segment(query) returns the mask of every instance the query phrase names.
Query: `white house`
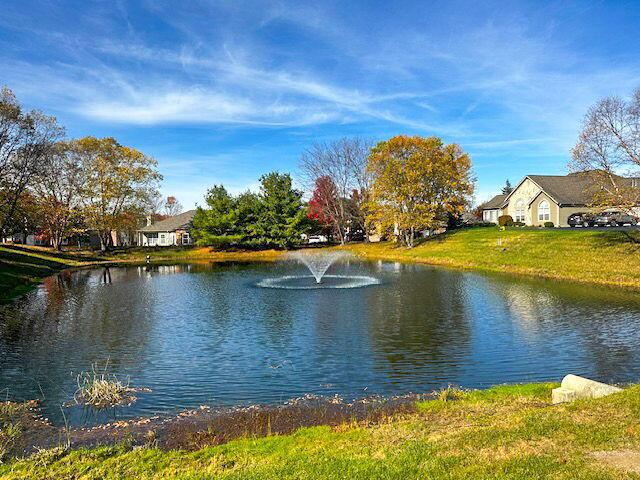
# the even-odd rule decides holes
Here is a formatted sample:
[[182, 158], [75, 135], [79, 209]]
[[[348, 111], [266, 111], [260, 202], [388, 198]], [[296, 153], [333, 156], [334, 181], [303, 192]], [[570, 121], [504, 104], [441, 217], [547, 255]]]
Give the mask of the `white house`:
[[189, 210], [189, 211], [173, 216], [153, 224], [149, 224], [137, 231], [138, 235], [138, 245], [143, 246], [166, 246], [189, 245], [193, 245], [193, 240], [191, 236], [192, 221], [195, 214], [196, 210]]

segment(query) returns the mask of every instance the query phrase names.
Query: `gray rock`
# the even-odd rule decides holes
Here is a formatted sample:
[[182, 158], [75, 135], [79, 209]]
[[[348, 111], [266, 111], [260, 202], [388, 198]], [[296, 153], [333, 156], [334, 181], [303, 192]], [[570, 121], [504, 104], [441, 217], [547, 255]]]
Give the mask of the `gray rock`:
[[622, 391], [620, 388], [578, 376], [570, 374], [562, 379], [561, 387], [557, 388], [552, 391], [552, 403], [555, 404], [574, 401], [575, 400], [585, 398], [598, 398]]

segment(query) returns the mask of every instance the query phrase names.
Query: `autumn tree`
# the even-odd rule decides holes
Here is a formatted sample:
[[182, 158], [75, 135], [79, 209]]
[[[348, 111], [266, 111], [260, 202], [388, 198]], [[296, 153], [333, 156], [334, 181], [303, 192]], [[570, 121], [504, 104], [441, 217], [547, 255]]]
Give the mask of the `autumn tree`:
[[80, 157], [86, 177], [83, 189], [84, 204], [83, 213], [88, 227], [94, 229], [99, 233], [102, 250], [112, 245], [111, 232], [121, 230], [131, 230], [157, 190], [157, 185], [161, 178], [157, 170], [157, 162], [152, 158], [133, 148], [121, 145], [113, 138], [105, 138], [85, 137], [72, 142], [74, 153]]
[[462, 211], [473, 191], [470, 157], [456, 144], [445, 144], [438, 137], [396, 136], [375, 146], [369, 155], [368, 168], [373, 180], [369, 201], [370, 208], [369, 219], [388, 231], [393, 229], [397, 232], [399, 240], [408, 247], [413, 247], [420, 232], [426, 229], [433, 229], [446, 224], [448, 214]]
[[336, 188], [332, 179], [327, 176], [321, 176], [316, 179], [314, 188], [310, 199], [308, 203], [308, 207], [307, 216], [323, 227], [330, 230], [334, 233], [338, 233], [335, 230], [338, 223], [335, 221], [334, 214], [338, 209], [338, 205], [339, 201]]
[[[363, 221], [370, 181], [370, 175], [366, 168], [368, 156], [371, 144], [366, 140], [359, 138], [344, 138], [328, 143], [316, 143], [301, 155], [300, 166], [305, 178], [307, 187], [318, 195], [314, 207], [317, 214], [319, 209], [323, 209], [322, 216], [330, 222], [335, 237], [341, 244], [347, 240], [347, 234], [350, 229], [357, 228], [366, 229]], [[355, 207], [360, 214], [353, 215]]]
[[56, 250], [60, 250], [62, 242], [66, 237], [80, 229], [82, 225], [82, 210], [83, 194], [86, 178], [82, 160], [69, 142], [59, 142], [52, 151], [42, 170], [39, 174], [33, 189], [37, 197], [40, 225]]
[[615, 207], [631, 212], [640, 204], [640, 189], [637, 181], [627, 177], [638, 177], [640, 173], [640, 88], [638, 88], [631, 99], [627, 100], [617, 97], [608, 97], [599, 101], [589, 109], [583, 121], [582, 131], [572, 152], [571, 170], [581, 173], [589, 178], [592, 189], [588, 193], [592, 198], [592, 205], [600, 207]]
[[6, 233], [22, 222], [16, 214], [20, 207], [19, 202], [21, 198], [26, 198], [24, 194], [33, 183], [34, 179], [43, 169], [55, 144], [63, 135], [63, 130], [57, 123], [54, 117], [47, 116], [38, 111], [24, 111], [13, 93], [5, 87], [0, 90], [0, 231]]

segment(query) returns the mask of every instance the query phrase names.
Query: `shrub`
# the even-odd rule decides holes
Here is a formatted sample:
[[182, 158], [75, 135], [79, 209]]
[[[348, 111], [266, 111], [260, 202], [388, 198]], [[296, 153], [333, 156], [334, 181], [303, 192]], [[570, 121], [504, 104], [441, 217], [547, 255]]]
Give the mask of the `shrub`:
[[519, 227], [524, 227], [525, 225], [525, 223], [523, 222], [514, 222], [514, 226]]
[[512, 217], [509, 215], [503, 215], [499, 217], [498, 218], [498, 222], [499, 226], [507, 227], [514, 226], [514, 222]]
[[554, 227], [554, 223], [549, 221], [547, 222], [545, 222], [544, 225], [545, 228], [552, 228]]

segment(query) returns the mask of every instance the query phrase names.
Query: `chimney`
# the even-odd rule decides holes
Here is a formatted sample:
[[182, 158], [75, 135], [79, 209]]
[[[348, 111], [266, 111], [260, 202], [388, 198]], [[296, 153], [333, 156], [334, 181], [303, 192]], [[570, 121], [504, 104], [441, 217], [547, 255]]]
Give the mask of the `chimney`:
[[146, 218], [146, 226], [151, 226], [152, 224], [152, 217], [151, 215], [147, 215]]

